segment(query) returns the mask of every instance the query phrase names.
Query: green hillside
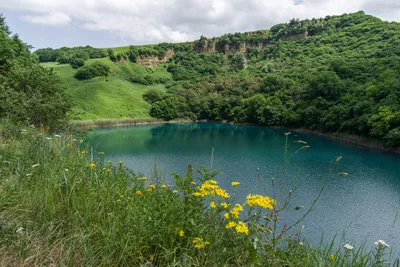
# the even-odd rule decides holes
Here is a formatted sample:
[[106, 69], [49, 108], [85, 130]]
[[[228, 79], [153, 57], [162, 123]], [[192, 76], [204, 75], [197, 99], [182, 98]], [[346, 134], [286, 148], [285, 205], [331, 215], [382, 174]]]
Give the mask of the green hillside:
[[80, 81], [73, 77], [77, 71], [68, 64], [61, 64], [54, 62], [42, 63], [42, 65], [54, 69], [61, 79], [63, 86], [67, 88], [67, 91], [73, 99], [74, 106], [70, 115], [71, 119], [78, 120], [98, 119], [109, 118], [150, 118], [149, 114], [150, 104], [143, 100], [142, 95], [148, 90], [153, 88], [165, 91], [165, 86], [162, 84], [144, 85], [136, 83], [132, 83], [129, 78], [135, 75], [148, 75], [160, 77], [170, 78], [170, 74], [161, 67], [151, 69], [131, 62], [123, 63], [114, 63], [107, 58], [91, 59], [86, 61], [85, 65], [90, 65], [94, 62], [99, 61], [109, 66], [111, 70], [109, 77], [97, 77], [87, 80]]

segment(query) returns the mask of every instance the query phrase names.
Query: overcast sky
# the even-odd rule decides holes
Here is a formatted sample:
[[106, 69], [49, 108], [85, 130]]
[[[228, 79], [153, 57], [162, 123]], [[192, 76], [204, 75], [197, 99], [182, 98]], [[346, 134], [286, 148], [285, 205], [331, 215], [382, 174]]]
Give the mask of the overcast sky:
[[286, 22], [293, 18], [316, 18], [328, 15], [347, 13], [363, 10], [367, 13], [389, 21], [400, 21], [400, 0], [0, 0], [0, 9], [12, 31], [19, 34], [21, 39], [37, 48], [86, 45], [97, 47], [108, 47], [165, 42], [174, 42], [191, 41], [197, 39], [202, 35], [209, 37], [218, 36], [228, 32], [232, 33], [262, 29], [266, 29], [277, 23]]

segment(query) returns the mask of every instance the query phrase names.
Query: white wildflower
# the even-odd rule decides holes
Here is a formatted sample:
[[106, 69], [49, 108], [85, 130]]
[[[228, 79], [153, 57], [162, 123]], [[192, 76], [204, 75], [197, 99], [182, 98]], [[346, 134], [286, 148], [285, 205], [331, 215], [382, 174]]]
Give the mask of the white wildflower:
[[49, 137], [46, 137], [47, 140], [51, 140], [53, 138]]
[[345, 244], [344, 247], [346, 249], [350, 251], [353, 250], [354, 247], [349, 244]]
[[61, 138], [61, 135], [55, 134], [54, 137], [59, 138]]
[[386, 242], [382, 240], [377, 240], [379, 241], [375, 242], [375, 245], [380, 246], [387, 247], [391, 247], [387, 244], [386, 243]]
[[31, 166], [33, 167], [31, 168], [35, 168], [41, 165], [39, 164], [35, 164]]
[[298, 242], [300, 243], [298, 244], [303, 246], [305, 244], [302, 242]]

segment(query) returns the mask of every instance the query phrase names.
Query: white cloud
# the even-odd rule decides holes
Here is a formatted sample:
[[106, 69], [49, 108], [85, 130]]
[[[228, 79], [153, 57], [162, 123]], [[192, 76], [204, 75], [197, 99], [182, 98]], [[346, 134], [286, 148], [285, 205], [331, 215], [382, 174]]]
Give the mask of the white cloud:
[[63, 13], [55, 12], [56, 13], [51, 13], [43, 15], [26, 15], [22, 16], [22, 19], [29, 22], [37, 24], [50, 25], [65, 25], [70, 23], [71, 19], [69, 15]]
[[[60, 25], [67, 24], [73, 21], [79, 27], [95, 31], [102, 30], [118, 34], [126, 40], [134, 40], [139, 43], [151, 43], [194, 40], [203, 35], [208, 37], [217, 36], [229, 32], [246, 31], [268, 28], [277, 23], [286, 22], [293, 18], [301, 19], [323, 17], [327, 15], [355, 12], [361, 10], [384, 19], [400, 21], [400, 5], [398, 0], [264, 0], [126, 0], [22, 0], [0, 0], [0, 7], [18, 9], [27, 13], [23, 18], [28, 22], [52, 25]], [[42, 15], [31, 15], [38, 13]]]

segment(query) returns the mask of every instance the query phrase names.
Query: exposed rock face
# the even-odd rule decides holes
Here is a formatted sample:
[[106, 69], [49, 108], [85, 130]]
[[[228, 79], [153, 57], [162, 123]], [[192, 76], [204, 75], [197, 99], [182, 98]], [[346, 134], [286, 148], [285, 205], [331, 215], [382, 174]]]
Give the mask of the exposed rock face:
[[[211, 54], [217, 52], [221, 52], [228, 56], [239, 52], [243, 54], [247, 59], [247, 47], [255, 47], [260, 50], [264, 48], [264, 43], [262, 42], [251, 43], [241, 42], [237, 45], [231, 45], [227, 44], [222, 47], [217, 48], [217, 40], [213, 38], [214, 39], [207, 39], [203, 41], [192, 49], [196, 52], [201, 53]], [[139, 64], [150, 67], [159, 65], [164, 63], [170, 59], [174, 55], [174, 51], [172, 49], [168, 49], [164, 57], [138, 57], [136, 63]], [[285, 41], [289, 41], [305, 39], [309, 36], [307, 31], [302, 33], [297, 34], [293, 34], [281, 37], [280, 40]], [[249, 36], [257, 34], [267, 35], [269, 33], [266, 31], [262, 31], [258, 32], [248, 32], [247, 35]]]
[[308, 36], [308, 32], [306, 31], [307, 32], [291, 35], [284, 36], [279, 40], [286, 41], [306, 39]]
[[173, 56], [174, 52], [172, 49], [168, 49], [165, 54], [164, 57], [139, 57], [136, 59], [136, 63], [139, 64], [149, 67], [157, 66], [164, 63], [170, 59]]

